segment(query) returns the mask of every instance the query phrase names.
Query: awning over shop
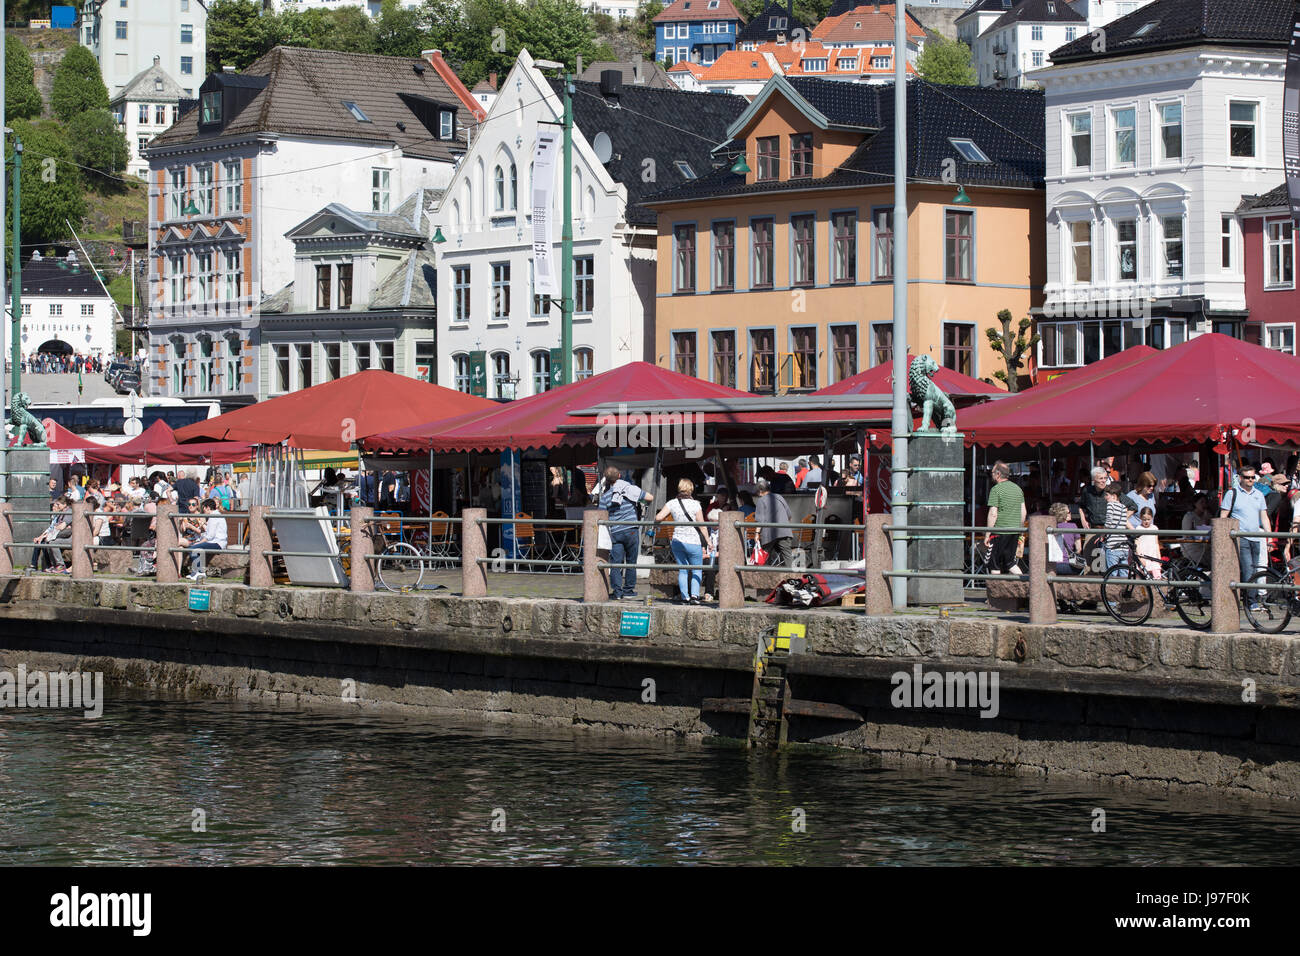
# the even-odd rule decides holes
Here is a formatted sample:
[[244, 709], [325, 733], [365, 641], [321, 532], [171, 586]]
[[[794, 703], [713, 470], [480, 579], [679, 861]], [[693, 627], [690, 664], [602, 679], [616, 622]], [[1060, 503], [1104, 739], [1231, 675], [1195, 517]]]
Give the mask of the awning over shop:
[[353, 443], [392, 429], [430, 423], [472, 412], [500, 407], [488, 400], [416, 379], [380, 370], [368, 370], [241, 408], [176, 431], [178, 442], [231, 440], [259, 444], [287, 443], [296, 448], [346, 451]]
[[958, 429], [967, 435], [967, 443], [981, 446], [1119, 444], [1165, 445], [1218, 440], [1223, 428], [1242, 429], [1253, 425], [1255, 441], [1266, 443], [1300, 443], [1300, 359], [1220, 334], [1205, 334], [1163, 351], [1138, 346], [1019, 394], [958, 414]]

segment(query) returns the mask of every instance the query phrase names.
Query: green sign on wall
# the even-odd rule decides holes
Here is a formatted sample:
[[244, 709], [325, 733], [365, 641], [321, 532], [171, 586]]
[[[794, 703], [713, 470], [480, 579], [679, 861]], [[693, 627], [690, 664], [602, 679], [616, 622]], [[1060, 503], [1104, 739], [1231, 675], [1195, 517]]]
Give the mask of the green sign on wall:
[[470, 374], [470, 394], [479, 397], [488, 397], [486, 367], [487, 355], [486, 351], [472, 351], [469, 356]]
[[554, 388], [563, 384], [563, 350], [560, 348], [550, 348], [550, 387]]

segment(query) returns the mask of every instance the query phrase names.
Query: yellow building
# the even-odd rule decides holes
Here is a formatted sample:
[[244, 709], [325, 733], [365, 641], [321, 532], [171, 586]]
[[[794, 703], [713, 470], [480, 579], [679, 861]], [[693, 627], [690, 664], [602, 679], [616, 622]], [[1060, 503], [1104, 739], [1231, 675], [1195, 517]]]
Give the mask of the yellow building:
[[[893, 87], [776, 76], [728, 131], [732, 141], [717, 153], [727, 161], [708, 175], [643, 201], [659, 213], [655, 362], [679, 371], [754, 392], [818, 389], [892, 358], [893, 274]], [[913, 354], [931, 354], [939, 364], [988, 381], [1005, 365], [985, 338], [1002, 308], [1018, 319], [1042, 302], [1045, 277], [1044, 104], [1041, 92], [938, 86], [919, 80], [909, 83], [908, 343]], [[742, 150], [748, 172], [732, 172], [732, 163]]]

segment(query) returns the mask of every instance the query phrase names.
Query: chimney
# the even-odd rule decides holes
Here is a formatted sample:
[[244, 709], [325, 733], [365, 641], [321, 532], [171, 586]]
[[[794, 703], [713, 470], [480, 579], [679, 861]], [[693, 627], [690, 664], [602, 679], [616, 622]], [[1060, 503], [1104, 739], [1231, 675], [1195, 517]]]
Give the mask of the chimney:
[[160, 63], [160, 57], [157, 53], [153, 57], [153, 66], [157, 67]]
[[498, 90], [498, 72], [492, 71], [489, 75], [489, 82], [494, 90]]
[[426, 49], [421, 51], [420, 56], [432, 65], [434, 62], [434, 55], [441, 57], [441, 50], [437, 49]]
[[622, 82], [622, 71], [617, 69], [602, 70], [600, 77], [600, 88], [602, 95], [610, 99], [617, 100], [620, 94]]
[[236, 68], [232, 65], [223, 65], [222, 69], [224, 73], [236, 73]]

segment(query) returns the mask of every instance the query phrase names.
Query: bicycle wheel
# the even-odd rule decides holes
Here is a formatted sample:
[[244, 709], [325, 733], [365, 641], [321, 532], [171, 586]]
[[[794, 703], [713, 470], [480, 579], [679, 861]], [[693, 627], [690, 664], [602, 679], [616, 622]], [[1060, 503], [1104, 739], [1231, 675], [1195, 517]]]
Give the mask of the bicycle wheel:
[[387, 590], [398, 592], [418, 588], [422, 579], [425, 565], [427, 559], [412, 545], [399, 541], [388, 546], [383, 553], [375, 562], [377, 581]]
[[1211, 622], [1212, 602], [1209, 577], [1203, 570], [1193, 567], [1184, 567], [1174, 572], [1178, 579], [1189, 583], [1171, 587], [1171, 598], [1178, 613], [1189, 628], [1200, 630], [1208, 629]]
[[[1256, 630], [1265, 633], [1277, 633], [1285, 628], [1291, 617], [1291, 600], [1293, 592], [1289, 590], [1271, 590], [1243, 591], [1241, 595], [1241, 603], [1244, 608], [1247, 619]], [[1257, 573], [1251, 578], [1249, 583], [1276, 585], [1289, 583], [1278, 572], [1271, 570], [1264, 570]]]
[[1141, 577], [1133, 564], [1121, 563], [1109, 569], [1105, 574], [1101, 588], [1101, 595], [1107, 611], [1119, 622], [1131, 625], [1140, 625], [1150, 617], [1154, 606], [1154, 587], [1150, 579]]

